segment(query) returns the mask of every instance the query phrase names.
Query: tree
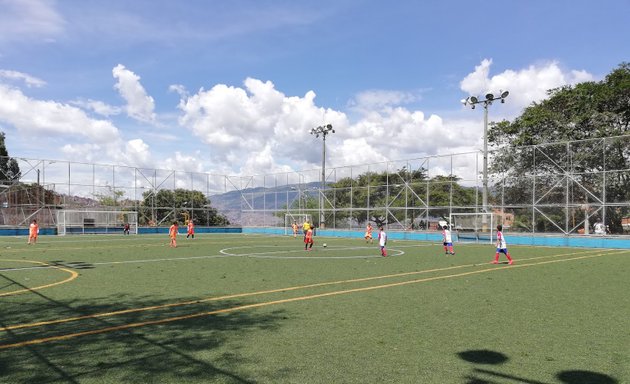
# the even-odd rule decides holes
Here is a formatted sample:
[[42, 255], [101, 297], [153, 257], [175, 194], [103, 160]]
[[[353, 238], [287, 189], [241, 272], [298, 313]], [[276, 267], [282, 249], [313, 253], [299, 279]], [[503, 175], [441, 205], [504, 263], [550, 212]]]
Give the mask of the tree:
[[119, 206], [119, 201], [124, 195], [124, 191], [110, 188], [110, 194], [102, 194], [98, 193], [94, 195], [98, 199], [100, 206], [115, 207]]
[[202, 192], [193, 190], [179, 189], [171, 190], [161, 189], [156, 192], [150, 191], [143, 193], [143, 200], [140, 207], [140, 220], [142, 224], [163, 225], [172, 221], [177, 221], [184, 223], [191, 219], [195, 224], [204, 226], [219, 225], [230, 225], [229, 221], [225, 216], [218, 214], [218, 211], [210, 205], [210, 200], [206, 198]]
[[[616, 137], [628, 135], [630, 126], [630, 63], [622, 63], [601, 81], [581, 83], [573, 86], [569, 85], [549, 90], [547, 99], [529, 106], [513, 122], [505, 121], [491, 124], [488, 134], [488, 141], [496, 150], [491, 168], [492, 173], [502, 175], [505, 181], [505, 199], [509, 201], [532, 201], [531, 183], [523, 180], [536, 180], [536, 184], [548, 189], [545, 194], [545, 203], [560, 204], [567, 201], [566, 189], [570, 192], [569, 201], [587, 204], [599, 204], [592, 191], [602, 191], [604, 181], [596, 175], [604, 170], [611, 171], [627, 170], [630, 165], [630, 140]], [[611, 202], [630, 202], [630, 174], [626, 172], [611, 172], [606, 174], [605, 194], [600, 200]], [[523, 217], [517, 220], [544, 232], [554, 219], [560, 220], [567, 212], [556, 206], [545, 213], [551, 220], [542, 218], [536, 223], [531, 223], [531, 218]], [[621, 230], [621, 216], [628, 214], [624, 209], [610, 209], [606, 211], [607, 221], [616, 232]], [[571, 184], [575, 188], [552, 188], [558, 177], [570, 171], [572, 175]], [[571, 146], [546, 144], [572, 141]], [[539, 145], [541, 149], [544, 143], [544, 151], [527, 146]], [[605, 161], [601, 156], [605, 152]]]
[[21, 176], [21, 172], [18, 164], [16, 160], [10, 157], [6, 148], [5, 141], [5, 137], [6, 137], [4, 132], [0, 132], [0, 183], [6, 184], [10, 184], [14, 182], [19, 180]]

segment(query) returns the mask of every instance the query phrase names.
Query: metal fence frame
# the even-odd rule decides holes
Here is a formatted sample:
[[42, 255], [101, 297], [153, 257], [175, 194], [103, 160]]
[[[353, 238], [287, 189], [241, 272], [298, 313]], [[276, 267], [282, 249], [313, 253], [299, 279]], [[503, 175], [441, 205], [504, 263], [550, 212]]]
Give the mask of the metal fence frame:
[[[43, 225], [53, 226], [57, 209], [98, 209], [98, 197], [109, 196], [116, 199], [116, 206], [107, 208], [138, 210], [144, 193], [154, 193], [162, 189], [184, 189], [200, 191], [212, 201], [211, 205], [228, 218], [234, 226], [283, 226], [285, 213], [309, 213], [315, 218], [321, 215], [328, 228], [361, 228], [365, 223], [358, 220], [342, 222], [337, 217], [354, 214], [369, 219], [382, 219], [395, 229], [428, 229], [428, 224], [437, 218], [460, 212], [481, 212], [482, 169], [483, 153], [475, 151], [369, 164], [327, 167], [324, 184], [320, 169], [258, 175], [240, 176], [41, 159], [14, 158], [22, 170], [18, 180], [5, 181], [0, 185], [1, 226], [23, 226], [35, 217]], [[615, 201], [608, 200], [607, 189], [613, 179], [625, 180], [630, 191], [630, 159], [620, 166], [613, 167], [606, 162], [607, 152], [613, 143], [630, 153], [630, 135], [598, 139], [552, 143], [518, 148], [519, 153], [533, 155], [535, 168], [515, 174], [514, 170], [495, 171], [499, 168], [491, 163], [497, 151], [489, 151], [489, 158], [492, 171], [489, 179], [490, 191], [490, 209], [505, 221], [514, 216], [531, 217], [531, 229], [522, 231], [541, 232], [534, 224], [547, 221], [542, 232], [568, 235], [591, 232], [595, 221], [608, 224], [610, 217], [630, 217], [630, 192]], [[603, 159], [596, 169], [583, 170], [575, 159], [586, 147], [592, 156]], [[358, 178], [376, 174], [386, 175], [384, 182], [377, 185], [361, 185]], [[465, 204], [457, 206], [454, 194], [464, 187], [472, 198]], [[515, 185], [521, 185], [528, 195], [515, 199], [505, 192]], [[15, 194], [21, 188], [30, 190], [29, 198], [16, 203]], [[368, 197], [364, 205], [352, 199], [360, 191]], [[194, 214], [203, 214], [209, 207], [185, 207]], [[238, 207], [225, 203], [227, 194], [238, 200]], [[182, 207], [153, 207], [155, 209], [171, 209], [175, 218]], [[409, 178], [415, 172], [424, 172], [426, 179]], [[46, 191], [54, 191], [55, 201], [46, 200]], [[351, 181], [342, 188], [332, 188], [342, 180]], [[441, 190], [441, 201], [436, 201], [435, 189]], [[341, 195], [350, 196], [350, 200], [341, 201]], [[417, 226], [418, 222], [425, 222], [425, 227]], [[448, 202], [444, 201], [444, 194], [448, 194]]]

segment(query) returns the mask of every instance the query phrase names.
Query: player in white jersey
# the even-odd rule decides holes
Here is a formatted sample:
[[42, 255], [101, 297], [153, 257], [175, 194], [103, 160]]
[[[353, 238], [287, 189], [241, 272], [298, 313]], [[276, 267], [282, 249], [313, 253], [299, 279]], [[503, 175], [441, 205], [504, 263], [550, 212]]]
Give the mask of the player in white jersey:
[[453, 246], [451, 231], [449, 230], [447, 225], [444, 225], [442, 229], [443, 243], [445, 254], [448, 254], [455, 255], [454, 251]]
[[386, 247], [387, 239], [387, 235], [382, 226], [379, 228], [378, 241], [379, 239], [379, 244], [381, 251], [381, 255], [384, 257], [388, 256], [387, 255]]
[[502, 230], [502, 225], [497, 225], [497, 238], [495, 258], [492, 264], [499, 264], [499, 258], [501, 252], [507, 257], [509, 266], [513, 264], [513, 260], [510, 255], [507, 248], [507, 243], [503, 235]]

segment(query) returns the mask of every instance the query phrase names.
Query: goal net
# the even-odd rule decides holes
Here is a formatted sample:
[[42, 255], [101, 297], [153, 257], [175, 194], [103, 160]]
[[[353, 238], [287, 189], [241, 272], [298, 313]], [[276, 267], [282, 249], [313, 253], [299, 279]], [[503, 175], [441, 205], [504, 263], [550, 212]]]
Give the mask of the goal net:
[[457, 242], [486, 242], [493, 243], [496, 239], [496, 233], [497, 218], [491, 213], [452, 213], [450, 216], [450, 221], [453, 235], [453, 240]]
[[123, 234], [126, 225], [128, 224], [130, 234], [137, 234], [138, 230], [138, 214], [134, 211], [101, 211], [79, 210], [57, 210], [57, 229], [58, 235], [77, 234]]
[[295, 222], [298, 226], [298, 230], [301, 234], [303, 222], [307, 221], [313, 224], [312, 215], [308, 214], [293, 214], [289, 213], [285, 215], [284, 223], [285, 235], [292, 235], [293, 233], [292, 224]]

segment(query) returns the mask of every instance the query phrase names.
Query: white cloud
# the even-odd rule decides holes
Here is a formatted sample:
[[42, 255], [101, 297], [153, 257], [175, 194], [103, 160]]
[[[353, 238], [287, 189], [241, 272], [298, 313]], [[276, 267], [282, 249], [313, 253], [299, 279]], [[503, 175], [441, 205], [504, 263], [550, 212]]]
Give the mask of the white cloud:
[[120, 162], [124, 164], [132, 164], [139, 167], [146, 167], [153, 166], [152, 158], [149, 145], [148, 145], [141, 139], [134, 139], [129, 141], [125, 144], [125, 148], [119, 159]]
[[[91, 99], [74, 102], [74, 106], [57, 102], [31, 99], [15, 88], [0, 84], [0, 122], [29, 135], [50, 136], [64, 143], [63, 153], [68, 159], [92, 162], [115, 162], [133, 166], [203, 172], [247, 175], [317, 169], [321, 166], [322, 139], [309, 134], [310, 129], [322, 124], [332, 124], [336, 132], [329, 135], [326, 142], [327, 168], [474, 151], [482, 147], [482, 114], [470, 111], [461, 119], [446, 118], [398, 105], [414, 98], [405, 92], [387, 91], [370, 91], [359, 93], [353, 101], [362, 108], [359, 118], [352, 122], [344, 112], [317, 106], [315, 92], [309, 91], [302, 96], [289, 96], [276, 89], [272, 82], [248, 78], [241, 87], [222, 84], [190, 94], [182, 85], [174, 85], [169, 88], [180, 95], [179, 122], [183, 128], [173, 132], [141, 132], [132, 124], [125, 125], [125, 133], [134, 136], [122, 140], [120, 131], [110, 121], [90, 118], [81, 108], [107, 116], [117, 115], [122, 109]], [[490, 89], [509, 89], [511, 93], [507, 103], [493, 110], [491, 119], [496, 120], [499, 113], [507, 114], [509, 105], [514, 116], [516, 109], [546, 97], [546, 89], [593, 78], [585, 71], [562, 70], [555, 62], [506, 71], [490, 77], [491, 60], [485, 60], [461, 81], [461, 88], [470, 94], [481, 94]], [[127, 112], [132, 118], [142, 121], [155, 121], [154, 102], [141, 85], [140, 78], [119, 64], [113, 71], [119, 92], [127, 102]], [[190, 152], [181, 148], [193, 148]]]
[[154, 112], [155, 106], [154, 99], [148, 95], [140, 82], [140, 77], [133, 72], [125, 68], [125, 66], [119, 64], [112, 69], [113, 77], [117, 79], [115, 87], [119, 92], [121, 96], [127, 102], [126, 109], [127, 114], [134, 119], [144, 122], [151, 123], [155, 123], [156, 117]]
[[585, 71], [563, 71], [558, 62], [552, 61], [518, 70], [506, 70], [490, 78], [489, 73], [492, 63], [492, 59], [484, 59], [481, 64], [475, 67], [475, 71], [467, 75], [460, 83], [460, 88], [465, 92], [471, 95], [484, 95], [490, 91], [496, 94], [507, 89], [510, 93], [506, 101], [504, 109], [512, 114], [516, 113], [534, 102], [546, 99], [548, 90], [562, 86], [587, 81], [594, 81], [594, 76]]
[[71, 103], [84, 109], [90, 110], [100, 115], [107, 117], [117, 115], [121, 113], [121, 108], [116, 106], [112, 106], [100, 101], [88, 99], [89, 100], [76, 100]]
[[[202, 173], [211, 171], [204, 169], [203, 155], [198, 152], [187, 152], [175, 151], [173, 155], [159, 161], [159, 164], [152, 164], [151, 167], [154, 168], [176, 170], [181, 172]], [[176, 188], [190, 188], [190, 177], [176, 177], [175, 180], [176, 184]], [[215, 172], [213, 168], [211, 172]]]
[[[181, 100], [179, 107], [183, 112], [180, 124], [190, 129], [193, 134], [209, 147], [208, 157], [216, 164], [232, 160], [241, 167], [246, 163], [245, 159], [258, 154], [268, 145], [280, 167], [288, 162], [302, 164], [306, 164], [318, 157], [319, 150], [311, 144], [314, 138], [308, 133], [311, 128], [324, 122], [347, 127], [347, 120], [343, 113], [318, 107], [314, 103], [315, 93], [309, 92], [303, 97], [288, 97], [275, 89], [273, 83], [249, 78], [245, 80], [244, 89], [220, 84], [207, 91], [202, 89], [197, 93]], [[270, 172], [275, 170], [259, 165], [260, 172]]]
[[351, 108], [363, 112], [382, 110], [383, 108], [402, 105], [413, 102], [419, 99], [419, 97], [409, 92], [398, 91], [394, 90], [369, 90], [358, 93], [349, 104]]
[[93, 119], [88, 116], [80, 109], [67, 104], [60, 103], [53, 101], [47, 101], [32, 99], [23, 94], [19, 89], [13, 88], [0, 84], [0, 121], [3, 121], [21, 131], [43, 137], [50, 135], [56, 135], [76, 137], [80, 137], [98, 142], [111, 142], [117, 140], [119, 133], [117, 128], [110, 121]]
[[0, 70], [0, 79], [17, 80], [22, 81], [29, 87], [42, 87], [47, 84], [45, 81], [24, 73], [16, 71], [6, 70]]
[[54, 2], [43, 0], [2, 0], [0, 3], [0, 42], [15, 41], [23, 41], [26, 39], [36, 39], [51, 40], [63, 33], [65, 25], [64, 19], [57, 11], [54, 6]]
[[393, 93], [372, 93], [375, 97], [359, 98], [370, 101], [361, 105], [371, 104], [383, 106], [379, 111], [366, 112], [356, 123], [351, 123], [343, 112], [317, 107], [314, 101], [316, 93], [309, 91], [303, 97], [287, 96], [275, 89], [273, 83], [249, 78], [245, 81], [244, 88], [232, 87], [220, 84], [181, 100], [180, 109], [184, 112], [179, 123], [186, 127], [210, 149], [207, 155], [211, 160], [212, 166], [233, 170], [229, 173], [260, 174], [318, 167], [321, 163], [322, 139], [309, 134], [310, 129], [320, 124], [331, 123], [336, 130], [327, 137], [327, 163], [335, 166], [375, 162], [437, 153], [439, 149], [468, 147], [480, 137], [476, 131], [450, 132], [442, 119], [436, 115], [425, 116], [422, 111], [414, 111], [401, 107], [394, 108], [385, 104], [400, 102], [406, 98]]
[[102, 148], [100, 145], [92, 143], [81, 143], [79, 144], [67, 144], [62, 147], [61, 151], [64, 155], [66, 159], [77, 160], [88, 162], [98, 162], [102, 155]]

